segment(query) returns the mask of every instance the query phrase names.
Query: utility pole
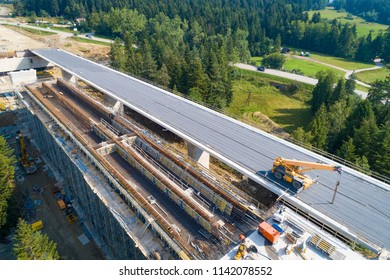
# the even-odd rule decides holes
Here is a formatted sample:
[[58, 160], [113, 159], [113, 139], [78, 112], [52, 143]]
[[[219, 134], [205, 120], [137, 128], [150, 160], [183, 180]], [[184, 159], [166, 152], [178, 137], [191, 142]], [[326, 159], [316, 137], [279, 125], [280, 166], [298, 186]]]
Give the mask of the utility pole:
[[338, 182], [337, 180], [336, 184], [332, 200], [331, 204], [333, 204], [335, 200], [336, 195], [338, 190], [339, 184], [340, 186], [341, 177], [341, 173], [342, 171], [340, 170], [338, 178]]

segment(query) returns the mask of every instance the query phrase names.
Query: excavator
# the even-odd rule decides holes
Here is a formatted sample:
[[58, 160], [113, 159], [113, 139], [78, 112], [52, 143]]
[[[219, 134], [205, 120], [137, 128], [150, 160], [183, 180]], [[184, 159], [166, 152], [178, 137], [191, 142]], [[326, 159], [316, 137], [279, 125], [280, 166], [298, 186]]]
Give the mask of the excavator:
[[20, 151], [21, 157], [20, 159], [22, 164], [25, 169], [27, 174], [32, 174], [36, 172], [37, 170], [37, 168], [34, 162], [29, 157], [26, 150], [25, 145], [23, 134], [19, 131], [17, 132], [18, 136], [16, 138], [19, 142]]
[[286, 159], [281, 157], [277, 157], [274, 161], [272, 171], [276, 179], [280, 180], [283, 179], [291, 184], [298, 191], [305, 190], [318, 181], [303, 173], [310, 170], [320, 170], [337, 171], [340, 175], [342, 171], [341, 166], [332, 165], [328, 164], [302, 161], [291, 159]]

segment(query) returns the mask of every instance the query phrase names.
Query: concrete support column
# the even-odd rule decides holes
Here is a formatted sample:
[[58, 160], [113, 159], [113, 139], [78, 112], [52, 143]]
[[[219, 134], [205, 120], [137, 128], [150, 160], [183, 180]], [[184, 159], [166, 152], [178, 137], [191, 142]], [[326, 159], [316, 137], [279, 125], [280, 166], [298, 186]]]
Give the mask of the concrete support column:
[[209, 169], [210, 155], [210, 154], [196, 146], [191, 143], [187, 142], [187, 145], [188, 155], [197, 162], [206, 168]]
[[75, 76], [67, 72], [62, 69], [61, 70], [62, 76], [64, 80], [73, 84], [77, 87], [76, 88], [78, 87], [78, 78]]
[[122, 102], [118, 101], [117, 101], [113, 107], [113, 110], [115, 114], [123, 114], [124, 112], [124, 107]]

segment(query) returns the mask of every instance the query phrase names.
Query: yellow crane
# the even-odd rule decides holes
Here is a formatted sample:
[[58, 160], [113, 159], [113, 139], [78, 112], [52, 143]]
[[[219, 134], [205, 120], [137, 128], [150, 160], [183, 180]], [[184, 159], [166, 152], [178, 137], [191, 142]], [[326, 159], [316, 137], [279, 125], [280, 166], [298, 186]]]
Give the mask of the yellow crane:
[[310, 170], [320, 170], [337, 171], [340, 175], [342, 171], [341, 166], [339, 166], [328, 164], [302, 161], [291, 159], [287, 159], [279, 157], [274, 160], [272, 171], [276, 179], [280, 180], [283, 179], [288, 182], [291, 183], [294, 188], [298, 190], [302, 188], [305, 190], [314, 184], [317, 181], [313, 179], [308, 175], [303, 173]]
[[18, 135], [15, 139], [19, 140], [20, 152], [21, 156], [20, 160], [27, 173], [30, 174], [34, 173], [37, 171], [37, 167], [36, 166], [29, 158], [25, 145], [23, 134], [19, 131], [18, 130]]

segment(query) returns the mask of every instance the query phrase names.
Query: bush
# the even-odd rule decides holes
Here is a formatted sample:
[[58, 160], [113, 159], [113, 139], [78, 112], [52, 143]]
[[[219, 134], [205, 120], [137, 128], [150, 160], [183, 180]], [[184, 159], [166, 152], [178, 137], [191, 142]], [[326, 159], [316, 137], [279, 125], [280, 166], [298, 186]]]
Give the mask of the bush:
[[277, 53], [273, 53], [267, 56], [262, 60], [262, 64], [266, 67], [276, 69], [281, 69], [286, 60], [285, 56], [281, 54]]
[[291, 72], [295, 74], [302, 75], [304, 75], [304, 73], [299, 69], [292, 69]]

